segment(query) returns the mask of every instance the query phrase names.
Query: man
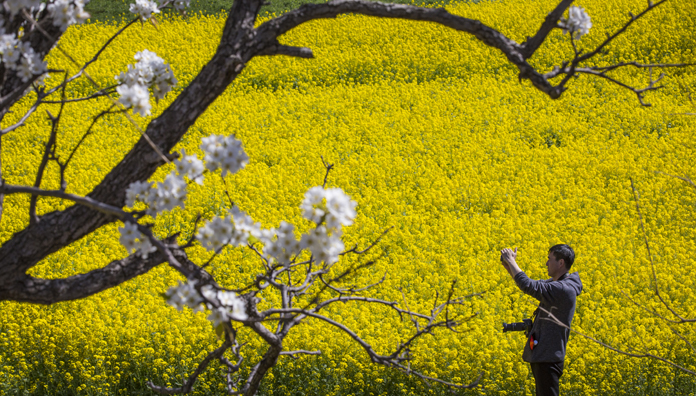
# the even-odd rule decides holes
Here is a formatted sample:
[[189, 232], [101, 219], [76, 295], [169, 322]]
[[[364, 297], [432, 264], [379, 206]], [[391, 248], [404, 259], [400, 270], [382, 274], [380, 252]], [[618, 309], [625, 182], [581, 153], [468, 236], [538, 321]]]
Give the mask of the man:
[[[539, 308], [535, 311], [536, 316], [523, 351], [523, 360], [530, 363], [535, 380], [537, 396], [559, 396], [559, 380], [562, 375], [564, 359], [572, 321], [576, 305], [576, 297], [582, 292], [582, 286], [578, 273], [568, 274], [574, 261], [575, 255], [573, 250], [569, 245], [561, 244], [550, 247], [548, 254], [548, 260], [546, 264], [551, 279], [537, 281], [529, 278], [519, 267], [516, 262], [517, 248], [513, 251], [507, 248], [501, 251], [501, 261], [504, 267], [513, 278], [519, 288], [525, 293], [540, 301]], [[566, 327], [561, 326], [548, 314], [550, 313]]]

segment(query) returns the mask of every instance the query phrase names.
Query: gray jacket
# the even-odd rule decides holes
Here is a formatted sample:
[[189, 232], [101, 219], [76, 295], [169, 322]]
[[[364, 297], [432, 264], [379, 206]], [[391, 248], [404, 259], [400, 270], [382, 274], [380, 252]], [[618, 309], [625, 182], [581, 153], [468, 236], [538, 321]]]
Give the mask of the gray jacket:
[[[529, 278], [524, 272], [520, 272], [514, 278], [517, 285], [522, 291], [540, 301], [539, 307], [551, 312], [557, 318], [570, 328], [576, 307], [576, 297], [582, 292], [582, 285], [578, 273], [566, 274], [557, 281], [550, 279], [537, 281]], [[555, 362], [563, 362], [570, 331], [547, 319], [548, 314], [539, 309], [525, 346], [523, 354], [523, 360], [530, 363]], [[531, 337], [539, 342], [531, 349], [530, 342]]]

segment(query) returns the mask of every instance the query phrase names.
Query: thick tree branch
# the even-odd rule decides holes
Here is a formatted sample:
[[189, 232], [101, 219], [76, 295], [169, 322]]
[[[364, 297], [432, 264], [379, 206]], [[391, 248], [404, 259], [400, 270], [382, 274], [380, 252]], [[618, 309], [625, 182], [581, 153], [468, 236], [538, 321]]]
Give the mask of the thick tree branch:
[[[165, 255], [160, 252], [156, 252], [149, 255], [147, 259], [142, 259], [139, 254], [133, 254], [123, 259], [114, 261], [103, 267], [84, 274], [76, 275], [61, 279], [42, 279], [33, 277], [29, 275], [24, 275], [11, 282], [4, 283], [0, 289], [0, 300], [10, 300], [47, 305], [63, 301], [67, 301], [85, 298], [121, 284], [147, 272], [158, 265], [167, 261]], [[184, 251], [180, 250], [176, 252], [182, 262], [187, 257]], [[176, 242], [176, 236], [164, 241], [165, 244], [170, 245]]]
[[521, 79], [529, 79], [535, 87], [553, 98], [559, 97], [564, 89], [552, 86], [547, 80], [530, 65], [526, 61], [522, 53], [523, 47], [496, 30], [479, 21], [454, 15], [441, 8], [423, 8], [414, 6], [398, 4], [388, 4], [359, 0], [336, 0], [323, 4], [306, 4], [297, 9], [264, 23], [257, 28], [258, 33], [254, 40], [259, 49], [259, 53], [263, 53], [267, 47], [274, 46], [279, 36], [306, 22], [317, 19], [335, 18], [339, 15], [349, 13], [380, 17], [433, 22], [449, 27], [453, 29], [471, 34], [488, 46], [499, 49], [511, 63], [518, 67]]
[[[147, 141], [151, 140], [163, 153], [169, 152], [193, 123], [236, 77], [251, 57], [254, 49], [245, 44], [252, 31], [256, 13], [260, 7], [260, 1], [236, 2], [226, 24], [220, 46], [211, 60], [163, 113], [149, 124], [144, 136], [123, 159], [88, 196], [92, 200], [116, 207], [122, 207], [125, 201], [125, 189], [133, 182], [148, 179], [161, 164], [148, 159], [157, 154]], [[91, 208], [75, 205], [65, 210], [48, 213], [36, 224], [31, 225], [16, 234], [0, 248], [0, 284], [18, 277], [48, 255], [94, 231], [98, 228], [115, 220], [110, 214], [96, 212]]]
[[546, 39], [548, 35], [553, 29], [558, 27], [558, 22], [565, 11], [573, 2], [573, 0], [562, 0], [553, 11], [548, 14], [537, 33], [532, 38], [528, 37], [526, 42], [522, 44], [522, 48], [521, 52], [524, 59], [530, 58]]

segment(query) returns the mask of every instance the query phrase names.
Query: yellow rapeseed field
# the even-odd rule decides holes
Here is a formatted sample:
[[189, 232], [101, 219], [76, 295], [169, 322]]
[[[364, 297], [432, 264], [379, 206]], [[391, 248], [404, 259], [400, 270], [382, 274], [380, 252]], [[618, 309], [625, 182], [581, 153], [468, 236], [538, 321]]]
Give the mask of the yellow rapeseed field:
[[[464, 394], [531, 395], [534, 379], [521, 358], [523, 335], [501, 332], [501, 324], [529, 317], [536, 304], [520, 292], [499, 263], [499, 250], [518, 246], [520, 267], [533, 277], [544, 278], [547, 249], [555, 243], [569, 243], [578, 254], [574, 267], [584, 283], [573, 325], [576, 330], [624, 350], [643, 349], [696, 371], [696, 333], [693, 324], [670, 325], [632, 303], [628, 296], [665, 316], [671, 315], [654, 296], [654, 283], [629, 180], [638, 189], [660, 289], [668, 302], [684, 317], [696, 318], [696, 189], [670, 175], [696, 177], [696, 115], [688, 94], [696, 95], [695, 68], [665, 70], [664, 88], [647, 96], [653, 107], [641, 107], [633, 93], [602, 80], [580, 77], [559, 100], [552, 100], [519, 79], [505, 57], [468, 36], [428, 23], [346, 16], [306, 24], [284, 36], [283, 43], [313, 48], [316, 59], [256, 58], [186, 134], [177, 148], [201, 155], [200, 138], [213, 134], [236, 134], [251, 158], [248, 167], [232, 177], [207, 177], [205, 185], [191, 184], [185, 207], [158, 216], [154, 230], [159, 238], [177, 232], [188, 239], [198, 213], [207, 219], [228, 209], [225, 186], [236, 204], [266, 227], [277, 227], [283, 219], [305, 230], [311, 225], [301, 217], [299, 205], [307, 188], [321, 184], [325, 173], [320, 157], [335, 165], [327, 184], [341, 188], [358, 203], [356, 223], [344, 231], [346, 246], [369, 244], [384, 228], [395, 226], [378, 246], [382, 259], [350, 281], [358, 285], [375, 282], [387, 273], [384, 284], [367, 294], [402, 302], [401, 288], [411, 308], [427, 312], [437, 291], [442, 296], [455, 279], [457, 295], [484, 292], [460, 313], [479, 314], [456, 332], [440, 331], [416, 344], [413, 367], [443, 379], [467, 384], [483, 372], [482, 385]], [[146, 381], [177, 386], [218, 343], [205, 313], [180, 312], [167, 305], [161, 294], [182, 277], [163, 264], [143, 276], [86, 299], [47, 306], [0, 302], [0, 395], [148, 394]], [[348, 337], [311, 320], [288, 339], [285, 348], [320, 349], [323, 355], [281, 360], [262, 385], [262, 394], [370, 395], [444, 394], [444, 390], [369, 363], [366, 354]], [[224, 21], [220, 16], [196, 16], [131, 27], [87, 71], [102, 86], [111, 85], [139, 50], [152, 50], [171, 65], [180, 85], [153, 109], [153, 117], [135, 119], [143, 127], [162, 111], [213, 55]], [[564, 395], [632, 395], [695, 394], [696, 379], [655, 360], [628, 358], [576, 335], [571, 336], [561, 388]], [[597, 62], [695, 62], [696, 0], [674, 0], [656, 9], [621, 36]], [[101, 119], [67, 171], [68, 193], [87, 194], [139, 139], [139, 132], [121, 115]], [[84, 273], [128, 254], [119, 242], [116, 222], [46, 258], [31, 274], [51, 278]], [[448, 11], [482, 21], [519, 41], [534, 33], [556, 0], [508, 0], [448, 5]], [[50, 127], [43, 110], [32, 116], [25, 126], [2, 138], [2, 175], [9, 183], [32, 185]], [[326, 314], [354, 329], [381, 353], [395, 346], [394, 334], [409, 335], [409, 324], [385, 309], [344, 303]], [[591, 32], [578, 43], [588, 50], [646, 6], [644, 0], [584, 0], [579, 3], [593, 19]], [[210, 269], [223, 286], [246, 285], [262, 267], [251, 251], [227, 248]], [[94, 116], [109, 106], [107, 99], [67, 105], [60, 129], [58, 156], [68, 154]], [[59, 44], [81, 63], [90, 59], [118, 25], [89, 24], [70, 28]], [[7, 196], [0, 231], [0, 244], [28, 224], [28, 197]], [[572, 55], [568, 37], [556, 30], [533, 58], [534, 65], [547, 71]], [[216, 363], [199, 378], [194, 394], [220, 394], [224, 379]], [[242, 332], [247, 362], [255, 362], [264, 344], [249, 333]], [[628, 69], [615, 75], [636, 86], [649, 80], [647, 70]], [[38, 199], [41, 214], [71, 205], [64, 200]], [[54, 50], [48, 68], [76, 70], [67, 59]], [[67, 94], [73, 98], [93, 91], [90, 83], [78, 80]], [[201, 264], [210, 257], [205, 248], [191, 248], [190, 257]], [[43, 188], [57, 188], [58, 170], [51, 167]], [[165, 165], [151, 180], [161, 180], [172, 170]], [[276, 296], [261, 294], [267, 307], [277, 303]], [[19, 102], [7, 125], [29, 104]], [[57, 84], [61, 77], [55, 72], [47, 84]]]

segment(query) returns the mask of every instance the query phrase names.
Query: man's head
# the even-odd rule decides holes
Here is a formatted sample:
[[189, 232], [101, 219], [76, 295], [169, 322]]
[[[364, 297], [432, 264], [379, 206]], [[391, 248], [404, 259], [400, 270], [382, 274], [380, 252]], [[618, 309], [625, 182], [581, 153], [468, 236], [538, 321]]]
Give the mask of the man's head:
[[547, 267], [549, 276], [556, 280], [570, 270], [575, 258], [575, 254], [572, 248], [564, 243], [552, 246], [549, 250], [548, 255]]

